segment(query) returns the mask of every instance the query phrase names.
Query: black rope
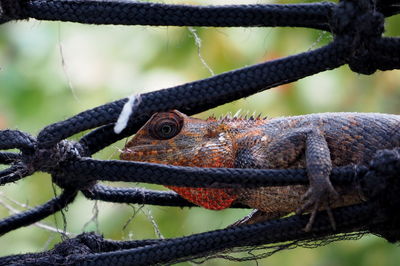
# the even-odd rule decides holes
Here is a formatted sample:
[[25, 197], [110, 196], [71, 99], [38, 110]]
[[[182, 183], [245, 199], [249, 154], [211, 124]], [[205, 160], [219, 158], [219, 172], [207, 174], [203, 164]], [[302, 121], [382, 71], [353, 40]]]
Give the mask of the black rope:
[[[189, 115], [256, 93], [263, 90], [346, 64], [355, 72], [371, 74], [377, 70], [395, 69], [400, 67], [400, 38], [382, 38], [385, 17], [398, 14], [400, 10], [398, 0], [344, 0], [337, 4], [323, 3], [292, 5], [200, 6], [169, 5], [120, 1], [44, 0], [0, 0], [0, 23], [17, 19], [35, 18], [43, 20], [55, 20], [102, 24], [202, 26], [293, 26], [329, 30], [334, 36], [334, 41], [326, 46], [312, 51], [224, 73], [207, 79], [141, 95], [141, 102], [130, 119], [127, 128], [120, 134], [114, 134], [113, 127], [127, 99], [123, 99], [86, 111], [66, 120], [48, 126], [40, 132], [37, 139], [25, 133], [15, 130], [0, 130], [0, 149], [19, 149], [20, 153], [0, 152], [0, 164], [11, 164], [10, 168], [0, 171], [0, 185], [15, 181], [37, 171], [50, 172], [55, 183], [64, 189], [61, 195], [34, 209], [0, 220], [0, 234], [34, 223], [60, 210], [73, 201], [79, 189], [86, 197], [105, 201], [173, 206], [192, 206], [175, 193], [132, 188], [113, 188], [95, 184], [99, 180], [152, 183], [157, 184], [197, 187], [227, 187], [238, 184], [245, 187], [308, 184], [305, 169], [283, 169], [279, 170], [196, 168], [182, 167], [135, 162], [107, 161], [94, 160], [88, 157], [114, 142], [134, 133], [154, 112], [177, 109]], [[246, 226], [240, 226], [174, 239], [125, 242], [106, 242], [100, 237], [86, 234], [62, 243], [52, 251], [41, 253], [7, 257], [0, 260], [15, 263], [20, 260], [25, 263], [32, 259], [37, 263], [111, 264], [138, 264], [169, 263], [174, 261], [202, 256], [231, 248], [280, 242], [310, 240], [342, 233], [367, 231], [380, 235], [393, 242], [400, 240], [400, 216], [398, 212], [400, 187], [397, 175], [400, 171], [400, 160], [399, 149], [380, 151], [368, 166], [351, 166], [334, 169], [331, 176], [332, 183], [357, 189], [368, 199], [367, 203], [333, 210], [338, 229], [333, 231], [325, 215], [319, 215], [310, 234], [301, 230], [308, 221], [308, 215], [298, 216]], [[88, 129], [95, 129], [82, 137], [78, 143], [65, 140], [75, 134]], [[68, 249], [72, 242], [75, 248]]]
[[41, 220], [54, 213], [61, 210], [73, 201], [76, 195], [76, 190], [64, 190], [61, 195], [52, 199], [46, 203], [40, 206], [30, 210], [20, 213], [11, 216], [0, 221], [0, 236], [15, 229], [26, 226]]
[[25, 19], [27, 17], [23, 17], [22, 12], [23, 12], [23, 8], [22, 6], [25, 2], [25, 0], [1, 0], [0, 3], [0, 24], [3, 23], [7, 22], [11, 20], [21, 19]]
[[27, 134], [17, 130], [1, 130], [0, 133], [0, 149], [14, 149], [12, 148], [27, 150], [33, 150], [35, 142], [34, 138]]
[[[21, 263], [34, 260], [35, 264], [43, 264], [56, 261], [61, 264], [67, 262], [78, 265], [82, 264], [89, 265], [105, 265], [109, 264], [130, 265], [135, 261], [135, 265], [147, 265], [159, 263], [169, 263], [185, 259], [195, 258], [223, 251], [235, 247], [256, 246], [274, 243], [286, 243], [292, 241], [294, 245], [300, 241], [313, 240], [351, 232], [358, 232], [362, 234], [368, 231], [385, 236], [390, 226], [397, 228], [400, 214], [393, 214], [393, 208], [397, 208], [400, 200], [397, 196], [400, 190], [400, 181], [397, 175], [400, 169], [400, 149], [380, 151], [372, 162], [370, 168], [365, 177], [364, 190], [369, 193], [370, 201], [366, 203], [334, 209], [333, 214], [337, 222], [337, 228], [335, 232], [331, 227], [328, 217], [320, 212], [311, 232], [306, 232], [301, 229], [308, 223], [309, 215], [296, 216], [249, 225], [236, 226], [221, 230], [207, 232], [184, 237], [161, 240], [155, 239], [122, 242], [105, 240], [101, 237], [93, 234], [83, 234], [73, 239], [68, 240], [58, 245], [51, 251], [35, 254], [16, 255], [2, 258], [4, 263]], [[393, 241], [398, 240], [398, 235], [388, 234], [388, 239]]]
[[32, 174], [32, 172], [28, 170], [26, 166], [22, 163], [16, 163], [10, 167], [0, 171], [0, 186], [9, 183], [17, 181], [31, 174]]
[[[121, 250], [113, 252], [86, 255], [86, 256], [75, 256], [75, 264], [87, 263], [87, 265], [105, 265], [108, 263], [114, 263], [120, 265], [128, 265], [133, 262], [138, 265], [152, 265], [158, 263], [167, 263], [184, 257], [207, 254], [218, 252], [234, 247], [242, 246], [246, 246], [254, 244], [258, 245], [276, 242], [281, 242], [321, 237], [336, 233], [330, 227], [328, 219], [322, 215], [311, 232], [307, 233], [302, 230], [307, 223], [309, 216], [297, 216], [281, 219], [278, 221], [271, 221], [250, 225], [240, 226], [198, 234], [180, 238], [171, 239], [154, 244], [131, 250]], [[339, 218], [337, 222], [341, 224], [337, 230], [347, 232], [357, 229], [359, 221], [365, 222], [369, 219], [368, 214], [370, 210], [367, 206], [354, 206], [343, 209], [338, 209], [334, 211], [334, 215]], [[352, 215], [357, 215], [357, 219], [344, 219]]]
[[[309, 215], [296, 216], [249, 225], [236, 226], [225, 229], [196, 234], [184, 237], [161, 240], [157, 239], [149, 240], [144, 240], [142, 245], [139, 240], [134, 243], [137, 247], [128, 246], [116, 250], [102, 249], [102, 245], [109, 242], [98, 236], [94, 238], [92, 234], [83, 234], [74, 239], [63, 242], [50, 251], [38, 254], [28, 254], [5, 257], [3, 262], [10, 263], [18, 263], [25, 262], [33, 256], [36, 264], [45, 264], [57, 257], [60, 264], [67, 262], [77, 265], [133, 265], [151, 265], [159, 263], [170, 263], [186, 257], [193, 258], [216, 253], [231, 248], [241, 246], [260, 245], [272, 243], [313, 239], [343, 232], [366, 230], [359, 225], [364, 223], [373, 224], [378, 223], [370, 217], [371, 206], [367, 204], [358, 205], [335, 209], [333, 213], [338, 222], [337, 231], [333, 231], [325, 215], [320, 215], [316, 221], [311, 232], [305, 232], [301, 229], [308, 223]], [[97, 242], [93, 249], [80, 239], [89, 238]], [[69, 250], [69, 254], [59, 254], [58, 250]], [[80, 251], [85, 247], [85, 252]]]
[[93, 233], [83, 233], [74, 238], [68, 239], [54, 247], [54, 249], [46, 252], [34, 253], [9, 256], [1, 258], [0, 265], [21, 264], [25, 264], [29, 261], [32, 266], [33, 262], [37, 265], [58, 265], [66, 262], [68, 256], [77, 254], [84, 255], [97, 252], [103, 252], [137, 248], [158, 243], [163, 240], [156, 239], [133, 241], [118, 241], [106, 240], [102, 237]]
[[[183, 198], [178, 194], [174, 192], [170, 191], [162, 191], [152, 190], [141, 188], [124, 188], [110, 187], [102, 185], [96, 185], [87, 190], [82, 190], [85, 197], [94, 200], [99, 200], [108, 202], [121, 203], [130, 203], [152, 205], [166, 206], [185, 207], [197, 207], [197, 206]], [[230, 208], [247, 208], [249, 207], [241, 204], [233, 204]]]
[[13, 165], [15, 166], [12, 166], [3, 170], [0, 171], [0, 178], [1, 178], [8, 175], [13, 173], [17, 171], [18, 167], [19, 166]]
[[399, 1], [397, 0], [377, 0], [376, 3], [376, 7], [378, 11], [385, 15], [385, 17], [391, 16], [400, 13], [400, 8]]
[[[80, 142], [87, 147], [89, 153], [92, 154], [116, 141], [132, 134], [146, 122], [154, 112], [177, 109], [189, 115], [201, 112], [228, 102], [286, 83], [329, 69], [332, 69], [344, 64], [347, 53], [343, 40], [332, 43], [322, 48], [292, 56], [228, 72], [205, 79], [166, 89], [141, 95], [141, 104], [137, 107], [140, 112], [135, 118], [129, 121], [128, 128], [120, 134], [114, 134], [113, 125], [107, 125], [85, 135]], [[93, 109], [82, 113], [68, 120], [51, 125], [44, 129], [39, 135], [38, 140], [47, 145], [52, 145], [62, 139], [84, 130], [116, 121], [124, 103], [128, 100], [124, 98], [109, 105], [107, 111]], [[93, 111], [97, 116], [104, 113], [106, 117], [101, 121], [92, 117]], [[66, 127], [66, 125], [76, 124], [76, 127]]]
[[[383, 27], [382, 16], [374, 10], [370, 11], [374, 7], [356, 9], [352, 3], [348, 4], [343, 1], [335, 10], [330, 22], [336, 37], [334, 42], [322, 48], [312, 51], [221, 74], [210, 78], [155, 92], [147, 93], [142, 95], [142, 102], [138, 108], [140, 112], [130, 122], [125, 131], [118, 135], [113, 132], [113, 125], [106, 125], [115, 121], [127, 99], [119, 100], [108, 105], [84, 112], [68, 120], [50, 126], [39, 134], [39, 141], [45, 145], [51, 146], [55, 143], [80, 131], [105, 125], [83, 137], [80, 142], [87, 147], [90, 155], [120, 139], [132, 134], [156, 111], [164, 111], [176, 108], [190, 115], [209, 109], [230, 101], [238, 99], [275, 86], [290, 82], [321, 71], [335, 68], [347, 62], [353, 70], [361, 73], [370, 74], [379, 69], [385, 70], [399, 68], [398, 56], [400, 49], [398, 38], [381, 38]], [[65, 124], [77, 124], [76, 128], [70, 127], [66, 129]], [[354, 18], [358, 18], [357, 23], [350, 23]], [[98, 114], [104, 115], [104, 119], [99, 120]], [[367, 26], [358, 27], [359, 23]]]
[[288, 5], [236, 5], [214, 6], [169, 5], [165, 4], [122, 1], [109, 1], [81, 0], [45, 0], [15, 1], [15, 5], [8, 0], [1, 3], [4, 20], [32, 18], [40, 20], [49, 20], [66, 21], [93, 24], [149, 25], [154, 26], [201, 26], [224, 27], [258, 27], [275, 26], [308, 27], [327, 30], [327, 18], [335, 4], [331, 3], [323, 3]]
[[35, 18], [41, 20], [52, 20], [67, 21], [91, 24], [111, 24], [134, 25], [169, 26], [202, 26], [225, 27], [251, 27], [282, 26], [315, 27], [319, 29], [327, 29], [326, 18], [334, 5], [331, 3], [325, 3], [290, 5], [247, 5], [213, 6], [169, 5], [165, 4], [133, 2], [125, 1], [105, 1], [100, 4], [96, 1], [62, 1], [37, 0], [35, 1], [28, 1], [23, 11], [23, 16]]
[[[193, 187], [225, 187], [231, 185], [242, 185], [248, 187], [306, 184], [308, 184], [308, 177], [305, 169], [252, 169], [230, 168], [209, 168], [187, 167], [127, 161], [112, 160], [108, 161], [102, 160], [96, 160], [88, 158], [82, 158], [65, 162], [62, 166], [62, 175], [58, 176], [53, 176], [54, 182], [62, 187], [66, 184], [72, 183], [98, 180], [109, 181], [138, 182], [167, 185]], [[338, 185], [351, 185], [356, 177], [366, 169], [362, 166], [347, 166], [333, 169], [331, 176], [333, 182]]]
[[388, 37], [387, 37], [375, 40], [375, 48], [379, 50], [377, 51], [381, 56], [394, 57], [398, 59], [400, 55], [400, 47], [399, 49], [400, 42], [400, 38]]
[[91, 188], [86, 190], [82, 190], [83, 194], [88, 198], [94, 200], [99, 200], [108, 202], [121, 203], [151, 204], [167, 206], [192, 207], [197, 206], [189, 202], [176, 193], [171, 191], [163, 191], [149, 190], [142, 188], [124, 188], [110, 187], [102, 185], [96, 185]]
[[17, 153], [11, 152], [0, 152], [0, 164], [10, 164], [17, 161], [21, 159], [21, 155]]
[[[76, 22], [90, 24], [148, 25], [155, 26], [200, 26], [223, 27], [255, 27], [278, 26], [304, 27], [329, 30], [327, 20], [336, 4], [332, 3], [319, 3], [283, 5], [235, 5], [213, 6], [173, 5], [155, 3], [147, 3], [124, 1], [72, 0], [0, 0], [2, 22], [17, 19], [34, 18], [40, 20], [52, 20]], [[399, 13], [398, 1], [378, 1], [377, 10], [386, 16], [391, 16]]]

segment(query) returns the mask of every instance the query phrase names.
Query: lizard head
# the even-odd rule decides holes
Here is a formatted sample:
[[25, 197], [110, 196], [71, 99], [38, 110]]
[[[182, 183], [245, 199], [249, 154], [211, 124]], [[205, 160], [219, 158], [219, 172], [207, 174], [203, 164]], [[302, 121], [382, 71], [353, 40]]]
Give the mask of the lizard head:
[[160, 112], [153, 115], [150, 119], [135, 135], [126, 145], [121, 154], [120, 159], [183, 166], [208, 167], [233, 167], [234, 157], [232, 144], [233, 145], [229, 132], [229, 128], [227, 124], [217, 122], [216, 118], [211, 118], [204, 120], [190, 117], [176, 110], [168, 112]]
[[[205, 120], [189, 117], [178, 111], [174, 110], [169, 112], [162, 112], [154, 114], [150, 119], [135, 135], [125, 146], [120, 156], [122, 160], [138, 161], [179, 166], [204, 167], [220, 167], [229, 168], [234, 167], [235, 147], [235, 133], [237, 139], [238, 128], [246, 128], [261, 120], [256, 119], [244, 124], [242, 120], [228, 118], [217, 120], [213, 117]], [[217, 210], [228, 208], [239, 196], [234, 193], [232, 188], [193, 188], [187, 187], [167, 186], [171, 189], [190, 201], [205, 208]]]

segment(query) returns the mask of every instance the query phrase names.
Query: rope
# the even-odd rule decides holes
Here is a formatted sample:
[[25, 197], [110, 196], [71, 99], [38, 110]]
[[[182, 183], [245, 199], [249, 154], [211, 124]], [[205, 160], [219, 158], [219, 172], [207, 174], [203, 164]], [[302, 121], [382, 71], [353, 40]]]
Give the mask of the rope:
[[[17, 161], [21, 159], [21, 158], [20, 154], [12, 152], [0, 152], [0, 164], [12, 164], [12, 163]], [[1, 173], [0, 175], [1, 177]]]
[[44, 204], [38, 207], [32, 209], [28, 211], [11, 216], [0, 221], [0, 236], [8, 232], [21, 227], [29, 225], [35, 222], [39, 221], [56, 212], [64, 208], [73, 201], [76, 195], [76, 190], [64, 190], [60, 196], [56, 197]]
[[[95, 180], [133, 182], [139, 182], [172, 186], [209, 187], [223, 187], [229, 185], [242, 185], [246, 187], [271, 186], [283, 185], [308, 184], [308, 177], [305, 169], [252, 169], [230, 168], [207, 168], [185, 167], [138, 162], [122, 161], [113, 160], [109, 161], [84, 158], [64, 163], [62, 169], [63, 175], [55, 178], [54, 182], [62, 186], [60, 182], [71, 183], [82, 181], [86, 179], [89, 182]], [[338, 185], [348, 185], [352, 183], [357, 174], [360, 174], [362, 167], [347, 166], [334, 169], [331, 176], [333, 182]]]
[[[41, 265], [54, 262], [56, 257], [58, 263], [62, 264], [67, 262], [76, 265], [133, 265], [151, 265], [159, 263], [164, 264], [174, 262], [179, 258], [191, 259], [212, 253], [220, 252], [224, 250], [239, 246], [258, 245], [296, 240], [324, 237], [339, 232], [333, 232], [326, 217], [322, 216], [315, 222], [312, 235], [301, 230], [306, 224], [309, 216], [293, 216], [279, 220], [263, 222], [255, 224], [232, 227], [226, 229], [191, 235], [186, 237], [174, 238], [162, 240], [157, 239], [131, 242], [119, 242], [122, 244], [118, 249], [102, 248], [108, 241], [99, 236], [95, 237], [91, 234], [83, 234], [73, 239], [68, 240], [56, 246], [54, 250], [37, 254], [27, 254], [3, 257], [4, 263], [24, 263], [34, 258], [35, 263]], [[337, 230], [346, 232], [359, 229], [358, 223], [368, 222], [372, 224], [370, 217], [371, 206], [364, 204], [332, 210], [340, 226]], [[97, 244], [89, 246], [81, 239], [89, 238]], [[68, 254], [63, 254], [57, 250], [69, 250]], [[84, 252], [81, 251], [83, 246], [85, 248]]]
[[[277, 170], [200, 168], [182, 167], [135, 162], [104, 161], [88, 158], [93, 154], [118, 140], [135, 133], [150, 117], [154, 112], [176, 109], [191, 115], [252, 94], [311, 75], [346, 64], [356, 73], [371, 74], [378, 70], [400, 69], [400, 38], [382, 37], [385, 18], [400, 13], [399, 0], [344, 0], [337, 3], [321, 3], [290, 5], [250, 5], [204, 6], [172, 5], [123, 1], [71, 0], [0, 0], [0, 22], [30, 18], [100, 24], [196, 26], [241, 26], [245, 27], [276, 26], [307, 27], [332, 32], [334, 41], [319, 49], [227, 72], [205, 79], [141, 95], [141, 101], [122, 134], [114, 134], [114, 124], [128, 99], [123, 99], [88, 110], [66, 120], [45, 127], [36, 138], [17, 130], [0, 130], [0, 150], [17, 149], [21, 152], [0, 152], [0, 164], [10, 164], [9, 168], [0, 171], [0, 185], [16, 181], [37, 171], [42, 171], [51, 174], [53, 182], [64, 189], [61, 195], [36, 208], [0, 220], [0, 234], [34, 223], [62, 209], [72, 202], [80, 189], [88, 199], [99, 199], [110, 202], [152, 204], [167, 206], [193, 206], [175, 193], [132, 188], [113, 188], [95, 184], [99, 180], [149, 183], [179, 186], [202, 187], [222, 187], [239, 185], [246, 187], [308, 184], [305, 169], [285, 169]], [[309, 234], [301, 230], [308, 221], [308, 215], [297, 216], [245, 226], [238, 226], [174, 239], [113, 242], [92, 234], [85, 234], [61, 243], [54, 250], [42, 253], [11, 256], [0, 259], [0, 263], [25, 264], [33, 259], [38, 264], [70, 263], [90, 265], [121, 264], [119, 265], [166, 263], [205, 256], [232, 248], [273, 244], [279, 249], [295, 246], [302, 241], [313, 241], [323, 238], [329, 238], [342, 233], [357, 232], [361, 234], [368, 232], [380, 235], [393, 242], [400, 240], [400, 216], [398, 212], [400, 185], [396, 174], [400, 172], [400, 149], [378, 151], [368, 166], [350, 166], [333, 169], [331, 179], [333, 184], [355, 188], [368, 199], [367, 203], [335, 209], [334, 214], [337, 225], [337, 232], [332, 230], [326, 215], [320, 215]], [[93, 128], [76, 143], [65, 139], [73, 135]], [[233, 207], [248, 207], [237, 205]]]
[[[300, 241], [312, 240], [352, 231], [358, 231], [362, 234], [367, 230], [387, 237], [393, 241], [399, 238], [393, 239], [399, 235], [388, 234], [388, 229], [390, 225], [397, 227], [400, 214], [393, 215], [393, 208], [397, 208], [399, 201], [398, 196], [387, 201], [392, 195], [398, 195], [400, 187], [397, 175], [400, 169], [400, 149], [389, 151], [380, 151], [371, 163], [370, 169], [366, 175], [365, 191], [369, 191], [371, 199], [368, 203], [334, 209], [333, 214], [339, 227], [335, 231], [330, 227], [328, 216], [320, 216], [316, 221], [310, 234], [301, 229], [308, 223], [309, 215], [295, 216], [272, 221], [268, 221], [250, 225], [237, 226], [184, 237], [161, 240], [157, 239], [152, 239], [140, 241], [113, 241], [105, 240], [100, 236], [85, 233], [77, 237], [63, 242], [50, 251], [36, 254], [28, 254], [3, 257], [3, 263], [25, 263], [34, 259], [35, 264], [57, 263], [62, 264], [67, 262], [79, 265], [105, 265], [109, 264], [124, 265], [131, 265], [133, 261], [137, 265], [146, 265], [160, 263], [170, 263], [183, 258], [187, 259], [199, 257], [237, 247], [295, 241], [291, 244], [295, 245]], [[395, 216], [397, 220], [386, 219]], [[375, 214], [371, 217], [371, 211]]]
[[326, 19], [334, 5], [333, 3], [324, 3], [289, 5], [237, 5], [215, 6], [169, 5], [165, 4], [133, 2], [127, 1], [108, 1], [80, 0], [34, 0], [28, 1], [22, 6], [11, 6], [7, 0], [4, 5], [8, 19], [34, 18], [40, 20], [53, 20], [75, 22], [90, 24], [148, 25], [155, 26], [201, 26], [224, 27], [261, 27], [270, 26], [311, 27], [319, 29], [328, 29]]
[[1, 0], [0, 3], [0, 24], [10, 21], [11, 20], [24, 19], [28, 18], [22, 15], [23, 11], [23, 6], [26, 2], [26, 0]]
[[[140, 115], [134, 119], [130, 119], [127, 128], [118, 135], [113, 132], [113, 125], [107, 125], [85, 135], [80, 142], [87, 147], [88, 151], [92, 154], [116, 141], [132, 134], [144, 124], [154, 112], [177, 109], [189, 115], [195, 114], [234, 100], [286, 83], [329, 69], [333, 69], [344, 64], [347, 53], [341, 40], [330, 44], [322, 48], [292, 56], [267, 62], [214, 76], [210, 78], [141, 95], [141, 102], [138, 107]], [[89, 128], [81, 126], [66, 129], [65, 124], [71, 122], [67, 120], [53, 125], [40, 133], [38, 138], [40, 141], [46, 139], [49, 146], [63, 138]], [[108, 109], [115, 117], [110, 122], [116, 120], [127, 98], [113, 103], [114, 109]], [[73, 118], [82, 120], [82, 125], [87, 125], [93, 119], [91, 115], [92, 109], [80, 114]], [[92, 126], [100, 126], [100, 122]]]

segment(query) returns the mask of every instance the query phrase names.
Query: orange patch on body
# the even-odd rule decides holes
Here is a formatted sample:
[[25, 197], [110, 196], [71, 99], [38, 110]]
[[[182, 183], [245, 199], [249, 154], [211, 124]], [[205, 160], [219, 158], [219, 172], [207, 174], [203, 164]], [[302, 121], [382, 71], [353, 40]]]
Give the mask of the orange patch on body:
[[184, 198], [195, 204], [211, 210], [220, 210], [231, 207], [231, 205], [238, 197], [237, 195], [233, 195], [233, 189], [225, 188], [195, 188], [187, 187], [165, 186], [176, 192]]
[[[224, 209], [229, 208], [232, 204], [238, 197], [231, 188], [209, 188], [166, 186], [170, 189], [175, 191], [181, 196], [191, 202], [197, 205], [208, 209], [215, 210], [220, 210]], [[222, 155], [218, 153], [214, 153], [212, 158], [207, 158], [209, 159], [206, 167], [225, 167], [229, 166], [232, 167], [231, 165], [227, 165], [227, 160]], [[196, 156], [192, 158], [182, 156], [182, 159], [172, 164], [175, 165], [184, 165], [191, 166], [202, 165], [204, 162], [204, 158], [201, 156]], [[190, 163], [186, 162], [190, 159]]]

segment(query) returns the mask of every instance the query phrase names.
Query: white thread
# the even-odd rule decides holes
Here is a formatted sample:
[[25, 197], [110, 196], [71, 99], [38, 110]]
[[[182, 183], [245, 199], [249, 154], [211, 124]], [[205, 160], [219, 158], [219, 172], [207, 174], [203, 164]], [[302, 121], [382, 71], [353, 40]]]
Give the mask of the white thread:
[[198, 49], [198, 55], [200, 59], [200, 60], [203, 65], [210, 73], [213, 77], [215, 75], [214, 71], [211, 68], [207, 63], [203, 57], [202, 58], [201, 51], [201, 40], [199, 36], [197, 34], [196, 29], [195, 29], [192, 27], [188, 27], [188, 29], [194, 37], [195, 43]]
[[114, 132], [117, 134], [121, 133], [126, 127], [130, 117], [132, 116], [132, 114], [136, 113], [137, 109], [140, 104], [141, 100], [141, 96], [140, 94], [136, 94], [129, 97], [122, 110], [114, 127]]

